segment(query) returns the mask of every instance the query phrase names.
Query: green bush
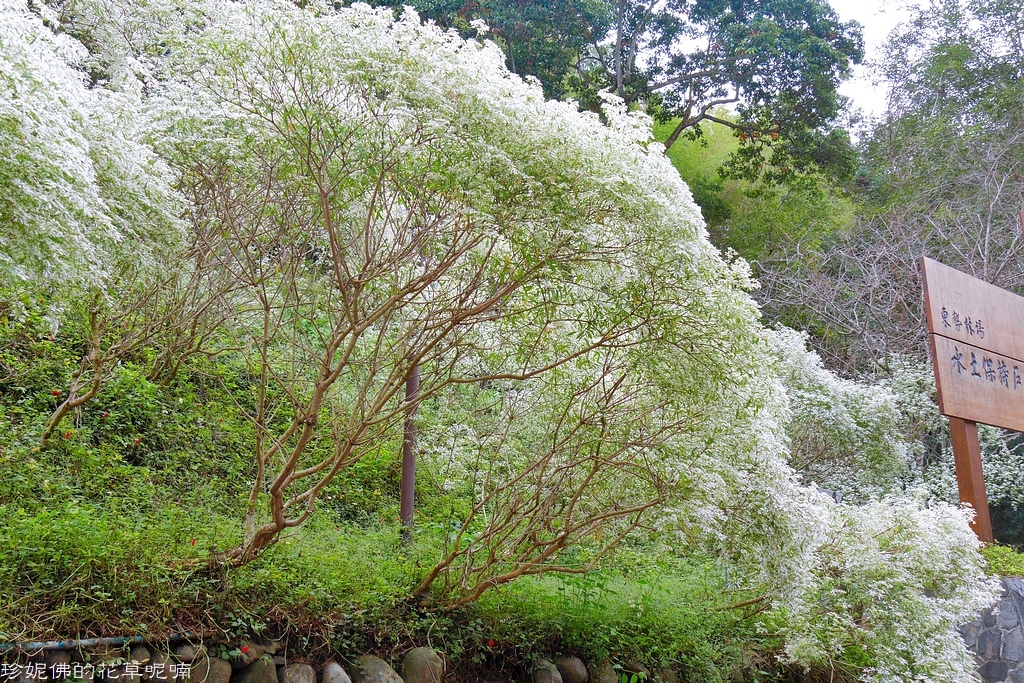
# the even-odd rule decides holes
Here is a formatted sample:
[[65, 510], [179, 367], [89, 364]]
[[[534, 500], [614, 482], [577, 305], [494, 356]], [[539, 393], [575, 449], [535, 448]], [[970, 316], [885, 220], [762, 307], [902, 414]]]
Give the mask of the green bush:
[[999, 545], [990, 545], [982, 549], [990, 573], [1001, 576], [1024, 576], [1024, 555], [1010, 547]]

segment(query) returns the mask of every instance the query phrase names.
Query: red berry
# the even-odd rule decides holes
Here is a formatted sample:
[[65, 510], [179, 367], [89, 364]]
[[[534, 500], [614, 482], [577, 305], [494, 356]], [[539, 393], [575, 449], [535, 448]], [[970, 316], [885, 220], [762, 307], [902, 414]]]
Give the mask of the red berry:
[[488, 644], [489, 647], [494, 647], [496, 643], [494, 639], [489, 639], [487, 644]]
[[62, 391], [60, 390], [52, 390], [51, 393], [54, 396], [58, 396], [58, 397], [62, 395]]
[[244, 655], [245, 654], [249, 652], [249, 648], [247, 645], [243, 645], [241, 649], [241, 651]]

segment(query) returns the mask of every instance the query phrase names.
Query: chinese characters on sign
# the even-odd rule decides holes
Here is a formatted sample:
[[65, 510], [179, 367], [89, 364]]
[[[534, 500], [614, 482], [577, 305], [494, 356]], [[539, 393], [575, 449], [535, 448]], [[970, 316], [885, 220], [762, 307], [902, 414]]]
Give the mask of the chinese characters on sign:
[[958, 332], [962, 329], [970, 336], [977, 335], [979, 339], [985, 339], [985, 329], [981, 320], [977, 318], [973, 319], [968, 316], [961, 318], [960, 313], [954, 310], [951, 318], [949, 310], [945, 307], [942, 307], [941, 312], [942, 327], [946, 329], [955, 328]]
[[44, 663], [29, 663], [25, 664], [7, 663], [0, 663], [0, 683], [31, 680], [38, 681], [67, 681], [116, 680], [121, 679], [126, 683], [138, 683], [143, 676], [148, 680], [181, 680], [189, 678], [192, 664], [158, 663], [139, 664], [135, 663], [115, 664], [73, 662], [75, 663], [59, 663], [49, 666]]
[[940, 410], [944, 415], [1024, 432], [1024, 298], [1018, 296], [931, 260], [925, 258], [926, 306]]
[[933, 360], [940, 410], [945, 415], [1024, 432], [1024, 361], [980, 346], [933, 334], [931, 341]]
[[[979, 372], [979, 357], [974, 351], [970, 351], [970, 376], [983, 381], [996, 382], [1004, 388], [1017, 391], [1022, 389], [1022, 373], [1021, 364], [998, 357], [994, 359], [984, 354], [980, 356], [981, 372]], [[966, 374], [968, 370], [964, 363], [966, 359], [964, 354], [958, 346], [954, 345], [954, 352], [950, 359], [953, 371], [960, 375]], [[1009, 363], [1013, 363], [1011, 379], [1011, 367]]]

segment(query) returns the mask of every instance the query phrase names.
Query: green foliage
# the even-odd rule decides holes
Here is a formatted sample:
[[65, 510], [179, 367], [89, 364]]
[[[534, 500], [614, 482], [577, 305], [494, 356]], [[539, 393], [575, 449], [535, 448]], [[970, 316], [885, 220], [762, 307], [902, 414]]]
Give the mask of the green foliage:
[[[731, 217], [736, 207], [738, 191], [732, 188], [736, 183], [731, 184], [729, 193], [725, 193], [725, 184], [718, 171], [738, 148], [738, 141], [726, 127], [713, 123], [705, 126], [701, 136], [697, 139], [683, 138], [667, 150], [666, 154], [692, 192], [695, 201], [701, 208], [703, 216], [712, 232]], [[655, 139], [661, 141], [667, 139], [676, 125], [675, 121], [656, 122], [653, 128]], [[713, 239], [718, 246], [724, 247], [713, 235]]]
[[776, 130], [766, 134], [757, 131], [739, 133], [740, 147], [722, 168], [722, 174], [726, 177], [760, 182], [769, 186], [808, 185], [808, 176], [815, 177], [809, 184], [814, 185], [818, 175], [841, 186], [850, 183], [854, 178], [857, 170], [858, 160], [847, 131], [840, 129], [825, 130], [804, 128], [789, 131], [785, 139]]
[[[855, 203], [839, 187], [809, 169], [790, 175], [786, 183], [759, 182], [733, 177], [723, 171], [740, 147], [740, 143], [727, 126], [711, 122], [697, 139], [682, 139], [666, 151], [667, 155], [688, 185], [705, 218], [712, 242], [722, 250], [731, 250], [751, 262], [760, 281], [760, 290], [756, 294], [768, 319], [797, 329], [819, 332], [824, 323], [806, 307], [796, 291], [808, 271], [816, 267], [819, 252], [851, 229], [856, 215]], [[655, 138], [662, 141], [670, 134], [675, 122], [654, 123]]]
[[525, 580], [481, 601], [480, 610], [486, 616], [506, 615], [494, 638], [503, 643], [515, 642], [535, 651], [558, 650], [576, 653], [593, 662], [607, 657], [619, 661], [638, 661], [653, 669], [666, 665], [683, 673], [687, 680], [726, 681], [751, 664], [743, 652], [744, 644], [758, 642], [756, 608], [729, 608], [730, 603], [744, 601], [746, 596], [728, 591], [720, 563], [701, 557], [680, 558], [653, 546], [623, 551], [599, 570], [581, 575], [568, 575]]
[[484, 21], [489, 30], [483, 37], [495, 40], [504, 50], [510, 71], [523, 76], [532, 76], [540, 80], [547, 96], [560, 98], [572, 95], [569, 75], [580, 54], [586, 51], [610, 20], [611, 6], [604, 0], [549, 0], [542, 2], [535, 0], [484, 0], [470, 4], [456, 0], [416, 0], [410, 3], [393, 0], [376, 0], [372, 5], [393, 7], [399, 12], [404, 5], [414, 6], [422, 17], [458, 29], [464, 36], [475, 37], [478, 33], [472, 21]]
[[985, 559], [990, 573], [1000, 576], [1024, 576], [1024, 554], [1010, 547], [1002, 545], [990, 545], [983, 548], [981, 552]]
[[[5, 501], [0, 507], [5, 523], [0, 529], [0, 582], [7, 602], [0, 614], [0, 631], [7, 639], [30, 634], [70, 634], [100, 625], [105, 632], [166, 633], [180, 615], [182, 606], [193, 604], [196, 594], [216, 591], [217, 583], [212, 577], [167, 563], [168, 552], [183, 559], [192, 554], [193, 540], [201, 547], [210, 540], [216, 521], [189, 511], [166, 506], [159, 517], [137, 515], [130, 504], [108, 503], [106, 508], [56, 497], [45, 509], [29, 512]], [[146, 491], [135, 484], [131, 490], [124, 488], [124, 495], [143, 496]]]
[[[994, 538], [999, 542], [1020, 549], [1024, 549], [1024, 506], [1016, 502], [1000, 501], [996, 503], [990, 502], [989, 506]], [[997, 469], [991, 465], [989, 469]], [[1001, 472], [1007, 471], [1000, 467]], [[1020, 469], [1014, 468], [1018, 473]]]
[[[190, 362], [170, 387], [149, 382], [135, 363], [123, 363], [95, 402], [67, 421], [55, 448], [40, 450], [31, 435], [41, 427], [37, 418], [8, 423], [10, 437], [0, 449], [0, 518], [0, 632], [7, 638], [49, 638], [89, 629], [103, 634], [144, 633], [158, 635], [184, 626], [215, 626], [247, 632], [288, 629], [317, 635], [329, 624], [331, 646], [348, 655], [430, 639], [464, 667], [511, 666], [539, 653], [569, 649], [707, 673], [744, 666], [746, 657], [761, 647], [754, 620], [717, 608], [733, 600], [714, 561], [680, 558], [654, 546], [621, 552], [603, 569], [587, 576], [524, 581], [478, 604], [450, 613], [420, 612], [408, 606], [407, 597], [440, 552], [452, 509], [466, 511], [466, 498], [441, 491], [443, 483], [423, 467], [415, 543], [404, 546], [397, 526], [398, 442], [391, 440], [352, 467], [322, 495], [321, 514], [244, 567], [226, 574], [205, 567], [212, 551], [238, 541], [237, 519], [246, 493], [238, 484], [252, 476], [246, 451], [251, 425], [231, 399], [232, 392], [247, 391], [246, 368], [228, 354]], [[37, 355], [10, 355], [9, 369], [20, 378], [24, 393], [0, 383], [0, 415], [10, 419], [26, 395], [45, 414], [54, 369], [29, 383], [47, 356], [73, 358], [71, 331], [80, 323], [71, 314], [56, 341], [45, 340]], [[466, 409], [489, 400], [473, 387], [463, 391]], [[427, 422], [443, 418], [434, 403], [426, 403], [420, 417]], [[21, 338], [26, 328], [10, 322], [5, 339]]]

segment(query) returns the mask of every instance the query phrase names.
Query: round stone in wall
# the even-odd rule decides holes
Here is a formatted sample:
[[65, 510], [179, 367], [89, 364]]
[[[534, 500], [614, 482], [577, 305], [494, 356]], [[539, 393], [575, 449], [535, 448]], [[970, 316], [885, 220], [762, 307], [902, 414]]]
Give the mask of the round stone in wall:
[[297, 663], [284, 666], [278, 672], [278, 677], [279, 683], [317, 683], [316, 674], [314, 670], [310, 665], [302, 663]]
[[357, 668], [354, 672], [353, 679], [355, 683], [403, 683], [402, 679], [391, 667], [387, 662], [378, 657], [371, 655], [363, 655], [357, 659]]
[[409, 651], [404, 658], [402, 666], [402, 677], [405, 683], [440, 683], [443, 677], [444, 669], [444, 663], [438, 654], [429, 647], [418, 647]]
[[535, 665], [533, 671], [533, 683], [564, 683], [558, 669], [553, 662], [541, 659]]
[[231, 683], [278, 683], [277, 671], [276, 667], [269, 658], [261, 658], [244, 668], [235, 671], [231, 678]]
[[561, 675], [563, 683], [587, 683], [589, 678], [587, 669], [582, 660], [574, 656], [564, 656], [556, 658], [553, 662]]
[[322, 674], [322, 683], [352, 683], [351, 678], [341, 665], [333, 661], [328, 661], [324, 666]]
[[205, 658], [191, 667], [189, 674], [190, 683], [229, 683], [232, 675], [232, 668], [228, 662], [219, 658]]

